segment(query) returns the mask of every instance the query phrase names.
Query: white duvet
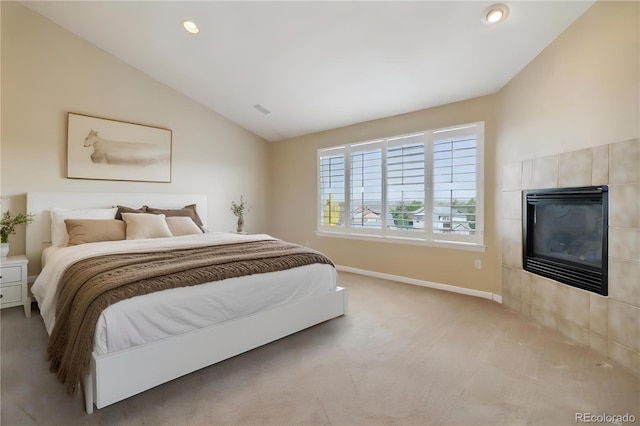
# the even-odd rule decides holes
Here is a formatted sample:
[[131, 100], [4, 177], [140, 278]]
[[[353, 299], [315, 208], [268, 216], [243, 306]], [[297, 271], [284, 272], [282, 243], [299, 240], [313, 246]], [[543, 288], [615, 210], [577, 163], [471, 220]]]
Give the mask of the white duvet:
[[[104, 354], [148, 343], [268, 309], [279, 305], [329, 293], [336, 288], [337, 275], [334, 268], [325, 264], [314, 264], [288, 270], [229, 279], [193, 286], [166, 290], [121, 301], [105, 309], [97, 322], [94, 340], [94, 353]], [[52, 332], [55, 322], [56, 295], [58, 283], [67, 267], [79, 260], [97, 255], [128, 252], [137, 252], [199, 245], [222, 244], [237, 241], [251, 241], [273, 239], [270, 235], [242, 235], [226, 233], [207, 233], [191, 236], [92, 243], [66, 247], [50, 247], [45, 254], [45, 266], [32, 287], [32, 291], [38, 303], [48, 334]]]

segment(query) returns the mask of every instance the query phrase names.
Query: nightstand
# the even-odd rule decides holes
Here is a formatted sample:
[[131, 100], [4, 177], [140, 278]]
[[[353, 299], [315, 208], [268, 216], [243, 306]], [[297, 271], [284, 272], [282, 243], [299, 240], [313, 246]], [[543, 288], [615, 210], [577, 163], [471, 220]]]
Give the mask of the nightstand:
[[0, 258], [0, 309], [23, 305], [26, 317], [31, 317], [31, 301], [28, 295], [27, 267], [28, 261], [25, 255], [19, 255]]

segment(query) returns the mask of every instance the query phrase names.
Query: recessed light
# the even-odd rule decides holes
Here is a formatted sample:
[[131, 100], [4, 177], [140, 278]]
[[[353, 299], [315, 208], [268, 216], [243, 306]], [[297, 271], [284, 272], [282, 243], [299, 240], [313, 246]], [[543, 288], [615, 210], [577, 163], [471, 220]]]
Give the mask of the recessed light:
[[503, 4], [495, 4], [490, 6], [483, 11], [481, 19], [484, 23], [489, 25], [498, 23], [504, 21], [508, 17], [509, 13], [509, 9], [507, 5]]
[[186, 31], [193, 34], [198, 34], [200, 30], [199, 29], [196, 24], [193, 21], [185, 20], [181, 22]]

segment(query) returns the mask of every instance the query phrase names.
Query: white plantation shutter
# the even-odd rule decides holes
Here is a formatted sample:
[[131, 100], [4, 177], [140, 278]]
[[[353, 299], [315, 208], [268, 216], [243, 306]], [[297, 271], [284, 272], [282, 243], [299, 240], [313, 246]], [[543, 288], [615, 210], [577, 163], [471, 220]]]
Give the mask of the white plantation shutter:
[[352, 146], [349, 156], [350, 184], [350, 226], [354, 228], [367, 229], [381, 229], [383, 211], [382, 200], [382, 145], [379, 141]]
[[437, 234], [446, 234], [451, 240], [474, 241], [477, 231], [477, 214], [479, 195], [478, 162], [479, 144], [477, 126], [470, 126], [462, 128], [450, 129], [434, 132], [432, 144], [432, 195], [431, 200], [433, 213], [432, 220], [432, 231], [435, 239]]
[[336, 149], [330, 149], [320, 153], [318, 166], [319, 170], [319, 227], [326, 227], [331, 228], [344, 227], [345, 223], [345, 175], [346, 171], [345, 154], [345, 148], [340, 148]]
[[482, 246], [483, 237], [483, 145], [484, 123], [480, 122], [450, 128], [428, 131], [379, 140], [353, 144], [318, 151], [318, 231], [358, 238], [386, 238], [394, 241], [434, 245], [446, 243], [447, 247], [463, 247]]
[[425, 202], [425, 145], [426, 137], [424, 133], [402, 137], [388, 140], [387, 145], [386, 172], [386, 183], [387, 229], [391, 231], [412, 232], [424, 232]]

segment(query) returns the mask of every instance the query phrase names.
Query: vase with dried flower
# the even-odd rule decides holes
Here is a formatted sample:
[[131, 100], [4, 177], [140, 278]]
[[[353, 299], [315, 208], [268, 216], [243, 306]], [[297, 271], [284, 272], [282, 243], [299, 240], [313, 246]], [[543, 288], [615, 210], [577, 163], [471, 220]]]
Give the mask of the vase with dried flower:
[[6, 257], [10, 248], [8, 242], [9, 235], [15, 234], [15, 227], [22, 224], [28, 224], [34, 220], [32, 214], [23, 214], [21, 213], [13, 216], [10, 211], [5, 211], [0, 221], [0, 257]]
[[251, 208], [247, 202], [243, 200], [243, 196], [241, 196], [239, 204], [232, 200], [231, 206], [231, 210], [237, 218], [237, 225], [236, 232], [240, 233], [244, 232], [244, 215], [249, 212]]

